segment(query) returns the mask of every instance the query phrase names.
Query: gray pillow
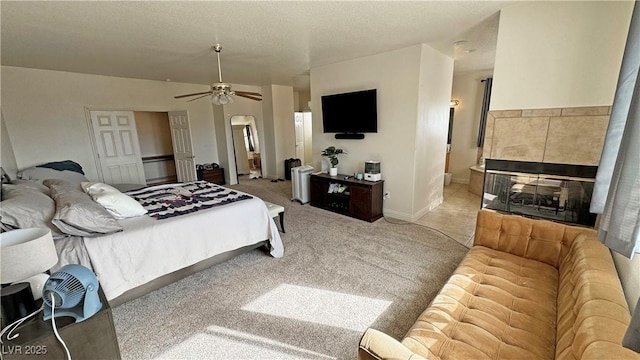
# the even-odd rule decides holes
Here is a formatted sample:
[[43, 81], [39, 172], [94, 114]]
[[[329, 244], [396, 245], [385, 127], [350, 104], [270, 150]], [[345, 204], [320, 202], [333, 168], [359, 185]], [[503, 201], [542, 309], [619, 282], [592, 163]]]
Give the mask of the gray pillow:
[[59, 179], [66, 180], [74, 184], [79, 184], [84, 181], [89, 181], [85, 176], [77, 172], [66, 170], [61, 171], [53, 169], [48, 168], [36, 167], [31, 167], [18, 172], [17, 176], [19, 179], [28, 180], [41, 181], [48, 179]]
[[4, 184], [2, 188], [2, 195], [3, 199], [0, 203], [0, 218], [1, 228], [6, 231], [15, 229], [37, 227], [50, 229], [54, 238], [59, 238], [64, 235], [51, 222], [55, 212], [55, 204], [52, 198], [43, 192], [43, 188], [47, 191], [49, 189], [37, 184]]
[[52, 222], [59, 230], [66, 234], [78, 236], [92, 237], [110, 234], [122, 230], [121, 226], [106, 209], [97, 203], [77, 185], [64, 180], [56, 179], [49, 179], [42, 182], [50, 189], [51, 197], [55, 202], [55, 213], [53, 217]]
[[30, 189], [49, 195], [49, 188], [40, 183], [35, 181], [17, 179], [10, 182], [11, 183], [2, 184], [2, 196], [4, 199], [5, 194], [13, 190], [20, 189]]

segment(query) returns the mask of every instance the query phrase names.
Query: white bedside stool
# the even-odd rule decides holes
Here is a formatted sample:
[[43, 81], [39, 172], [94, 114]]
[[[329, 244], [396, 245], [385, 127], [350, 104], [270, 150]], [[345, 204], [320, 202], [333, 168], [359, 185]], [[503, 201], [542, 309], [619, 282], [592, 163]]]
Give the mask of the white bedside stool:
[[280, 221], [280, 225], [282, 233], [285, 233], [283, 218], [284, 220], [284, 208], [283, 206], [264, 201], [264, 202], [268, 209], [269, 213], [271, 217], [275, 217], [278, 216]]

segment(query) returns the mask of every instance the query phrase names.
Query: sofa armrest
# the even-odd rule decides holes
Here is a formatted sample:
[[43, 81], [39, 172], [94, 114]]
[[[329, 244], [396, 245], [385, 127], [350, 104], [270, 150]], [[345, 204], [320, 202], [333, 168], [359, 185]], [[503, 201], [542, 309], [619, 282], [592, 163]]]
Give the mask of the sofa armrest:
[[358, 352], [358, 360], [379, 360], [383, 359], [387, 360], [425, 360], [423, 357], [419, 356], [395, 339], [384, 333], [375, 329], [369, 328], [364, 333], [360, 341]]
[[616, 344], [608, 342], [594, 342], [591, 346], [587, 347], [583, 354], [581, 358], [587, 360], [591, 359], [595, 360], [604, 359], [617, 359], [640, 360], [640, 354], [632, 350], [623, 347], [619, 344]]

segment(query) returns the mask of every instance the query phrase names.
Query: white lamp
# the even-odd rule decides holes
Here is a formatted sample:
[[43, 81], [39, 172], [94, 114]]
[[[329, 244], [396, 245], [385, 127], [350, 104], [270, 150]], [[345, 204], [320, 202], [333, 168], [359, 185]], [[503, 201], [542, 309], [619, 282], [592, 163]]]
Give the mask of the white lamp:
[[32, 286], [32, 293], [35, 299], [41, 298], [42, 286], [48, 277], [44, 272], [50, 269], [58, 262], [58, 258], [56, 250], [50, 230], [45, 228], [27, 228], [14, 230], [0, 234], [0, 249], [1, 253], [0, 260], [0, 284], [8, 284], [16, 282], [29, 282]]

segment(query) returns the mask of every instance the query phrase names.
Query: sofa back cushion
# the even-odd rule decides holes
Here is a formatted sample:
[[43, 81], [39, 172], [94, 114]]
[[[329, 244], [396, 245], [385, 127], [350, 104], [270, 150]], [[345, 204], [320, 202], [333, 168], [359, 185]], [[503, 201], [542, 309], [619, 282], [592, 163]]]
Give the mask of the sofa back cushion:
[[591, 358], [596, 354], [608, 354], [607, 358], [629, 358], [616, 352], [623, 350], [620, 344], [630, 320], [630, 314], [609, 250], [599, 242], [595, 235], [582, 233], [577, 236], [569, 248], [565, 257], [560, 264], [557, 310], [557, 326], [556, 359], [572, 359]]
[[534, 220], [515, 215], [505, 215], [482, 209], [478, 214], [474, 241], [474, 245], [480, 245], [526, 258], [542, 262], [558, 268], [561, 258], [577, 234], [584, 232], [593, 233], [593, 230], [569, 226], [545, 220]]

